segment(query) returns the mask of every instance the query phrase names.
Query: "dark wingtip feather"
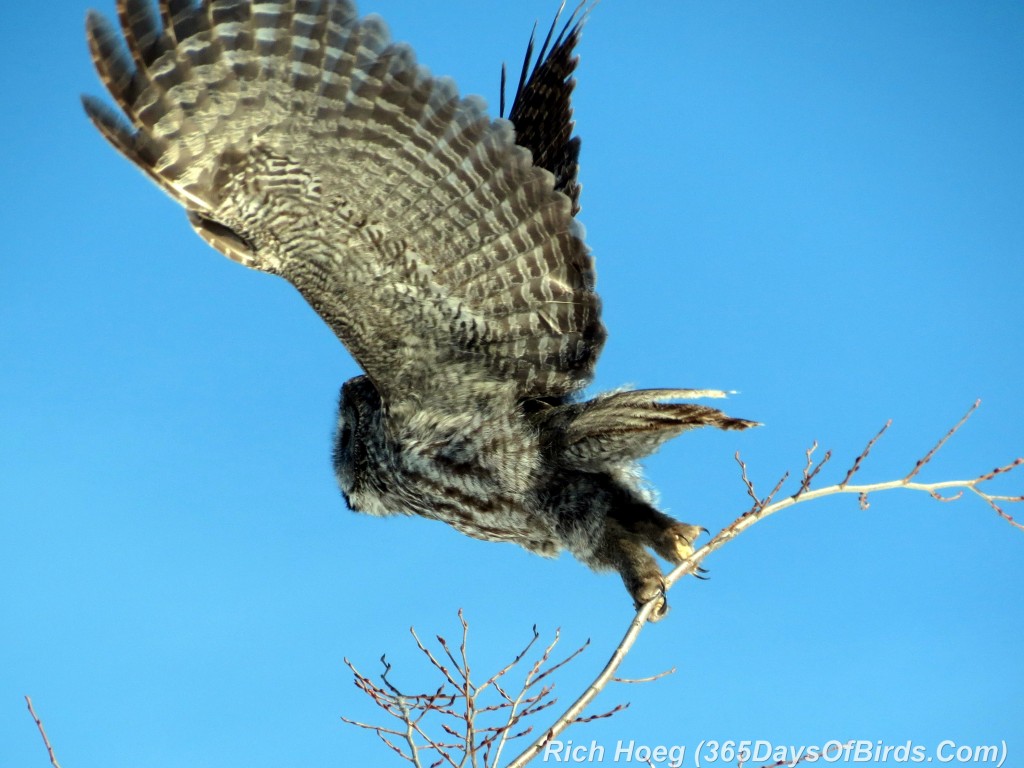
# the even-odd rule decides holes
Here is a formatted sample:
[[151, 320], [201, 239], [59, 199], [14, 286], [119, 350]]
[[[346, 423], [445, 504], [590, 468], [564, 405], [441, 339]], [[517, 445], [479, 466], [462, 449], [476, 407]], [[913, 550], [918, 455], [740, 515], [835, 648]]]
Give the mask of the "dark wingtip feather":
[[123, 46], [121, 36], [111, 22], [105, 16], [91, 9], [86, 15], [86, 30], [89, 47], [95, 67], [106, 87], [114, 97], [123, 102], [135, 72], [134, 64]]
[[82, 94], [81, 99], [84, 110], [91, 121], [104, 137], [119, 151], [134, 162], [139, 162], [134, 147], [135, 129], [117, 112], [101, 100], [88, 94]]
[[569, 196], [573, 215], [580, 210], [578, 172], [580, 140], [573, 135], [571, 96], [575, 85], [574, 74], [578, 60], [575, 52], [584, 24], [596, 2], [582, 0], [575, 7], [564, 24], [560, 24], [566, 3], [563, 2], [550, 26], [538, 53], [534, 59], [536, 26], [528, 44], [515, 96], [508, 117], [515, 127], [517, 143], [531, 151], [535, 164], [553, 173], [556, 180], [555, 189]]

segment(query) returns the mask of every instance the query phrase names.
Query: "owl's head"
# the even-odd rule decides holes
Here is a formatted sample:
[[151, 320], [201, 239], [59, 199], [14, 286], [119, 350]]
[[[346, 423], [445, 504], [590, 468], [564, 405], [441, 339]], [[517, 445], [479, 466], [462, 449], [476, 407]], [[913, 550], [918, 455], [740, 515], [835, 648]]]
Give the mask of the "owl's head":
[[381, 420], [381, 397], [368, 376], [358, 376], [346, 382], [341, 390], [333, 452], [333, 465], [340, 488], [349, 507], [356, 511], [362, 511], [357, 500], [364, 489], [368, 465], [374, 453], [373, 446], [380, 440]]

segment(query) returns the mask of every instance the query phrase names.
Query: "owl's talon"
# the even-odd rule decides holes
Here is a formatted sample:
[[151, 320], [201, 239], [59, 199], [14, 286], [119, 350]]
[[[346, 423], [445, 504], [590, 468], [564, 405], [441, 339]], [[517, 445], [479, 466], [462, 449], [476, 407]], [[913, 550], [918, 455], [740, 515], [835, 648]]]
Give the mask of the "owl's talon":
[[693, 543], [704, 529], [697, 526], [681, 523], [677, 523], [666, 529], [664, 535], [668, 541], [668, 545], [663, 553], [665, 557], [677, 566], [692, 555], [694, 551]]
[[648, 616], [648, 621], [652, 623], [658, 622], [668, 614], [669, 610], [668, 604], [664, 597], [662, 597], [657, 600], [655, 607]]
[[634, 609], [638, 611], [649, 603], [654, 603], [654, 607], [648, 616], [648, 621], [655, 622], [661, 620], [668, 613], [669, 607], [665, 598], [665, 584], [660, 574], [656, 576], [648, 576], [640, 581], [629, 586], [634, 599]]
[[649, 602], [654, 602], [654, 607], [648, 615], [648, 621], [652, 623], [658, 622], [668, 614], [669, 610], [669, 606], [665, 597], [664, 592], [645, 601], [637, 601], [634, 605], [635, 610], [639, 610]]

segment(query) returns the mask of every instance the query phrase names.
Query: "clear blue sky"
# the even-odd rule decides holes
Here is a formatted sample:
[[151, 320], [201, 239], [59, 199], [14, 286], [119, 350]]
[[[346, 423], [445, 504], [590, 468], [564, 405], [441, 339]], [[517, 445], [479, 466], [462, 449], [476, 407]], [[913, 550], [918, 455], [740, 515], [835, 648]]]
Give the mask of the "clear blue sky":
[[[345, 510], [329, 467], [330, 440], [338, 387], [358, 369], [297, 293], [280, 280], [245, 270], [214, 253], [191, 232], [180, 209], [104, 143], [80, 113], [79, 92], [101, 93], [82, 35], [87, 0], [59, 0], [5, 8], [0, 50], [6, 81], [0, 283], [0, 766], [44, 766], [47, 759], [20, 696], [32, 694], [65, 768], [401, 764], [369, 735], [341, 724], [338, 716], [377, 717], [351, 684], [343, 656], [372, 673], [386, 651], [400, 682], [425, 679], [406, 630], [455, 636], [460, 606], [472, 621], [475, 668], [486, 674], [513, 655], [536, 623], [545, 638], [561, 626], [566, 649], [592, 638], [592, 648], [558, 683], [564, 702], [601, 666], [632, 614], [619, 579], [595, 575], [569, 558], [545, 561], [508, 546], [472, 541], [435, 522], [364, 519]], [[970, 477], [1024, 453], [1024, 6], [1016, 2], [604, 2], [592, 14], [582, 42], [576, 113], [583, 142], [583, 220], [596, 258], [610, 336], [593, 389], [624, 385], [739, 389], [726, 408], [768, 426], [748, 433], [685, 435], [646, 464], [671, 513], [716, 530], [748, 506], [731, 454], [741, 449], [755, 481], [766, 488], [815, 440], [836, 452], [830, 482], [890, 416], [895, 424], [861, 474], [866, 481], [900, 477], [979, 396], [983, 408], [926, 472], [925, 479]], [[1024, 537], [975, 499], [944, 505], [905, 491], [876, 496], [866, 512], [851, 497], [796, 508], [766, 522], [707, 560], [711, 581], [679, 584], [669, 619], [645, 632], [622, 672], [639, 678], [678, 665], [678, 674], [650, 685], [612, 687], [597, 708], [630, 700], [630, 710], [566, 734], [577, 742], [695, 745], [702, 739], [763, 739], [792, 746], [853, 738], [893, 743], [1008, 743], [1011, 765], [1024, 760]], [[361, 10], [380, 12], [426, 65], [495, 103], [500, 61], [517, 65], [533, 20], [548, 23], [557, 2], [363, 0]], [[1024, 474], [997, 487], [1024, 492]]]

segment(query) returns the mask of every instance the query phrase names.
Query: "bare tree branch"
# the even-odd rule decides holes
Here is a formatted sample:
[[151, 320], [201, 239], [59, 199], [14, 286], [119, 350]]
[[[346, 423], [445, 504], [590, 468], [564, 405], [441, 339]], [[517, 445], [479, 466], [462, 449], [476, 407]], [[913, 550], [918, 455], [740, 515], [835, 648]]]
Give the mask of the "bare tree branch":
[[[559, 632], [527, 671], [517, 694], [511, 695], [502, 682], [531, 650], [539, 636], [535, 627], [529, 640], [513, 660], [478, 685], [473, 683], [468, 650], [469, 624], [460, 610], [459, 618], [463, 633], [457, 650], [441, 636], [435, 636], [443, 654], [436, 653], [421, 641], [414, 630], [410, 630], [417, 647], [426, 657], [442, 681], [437, 690], [421, 694], [405, 694], [390, 678], [392, 667], [382, 655], [381, 662], [384, 667], [380, 685], [361, 674], [347, 658], [345, 662], [353, 674], [356, 687], [372, 699], [375, 705], [402, 724], [394, 728], [343, 717], [345, 723], [373, 732], [395, 753], [418, 768], [422, 768], [422, 753], [429, 750], [439, 757], [429, 768], [446, 765], [456, 768], [480, 765], [496, 765], [506, 743], [530, 734], [532, 726], [523, 727], [523, 721], [555, 705], [554, 684], [543, 682], [556, 671], [578, 657], [588, 645], [588, 641], [559, 661], [551, 660], [559, 639]], [[621, 705], [609, 711], [588, 717], [580, 722], [607, 717], [622, 709]], [[429, 734], [431, 728], [444, 733], [444, 741]], [[407, 750], [398, 746], [397, 739], [405, 739]], [[425, 718], [432, 718], [428, 729]]]
[[[769, 503], [777, 488], [764, 500], [756, 503], [754, 509], [735, 520], [666, 577], [666, 590], [686, 574], [694, 572], [704, 558], [756, 523], [772, 514], [798, 504], [837, 494], [857, 494], [863, 508], [869, 494], [901, 488], [923, 492], [940, 501], [954, 501], [960, 496], [944, 497], [939, 494], [943, 490], [970, 491], [984, 500], [1002, 517], [1016, 527], [1024, 530], [1023, 526], [998, 506], [997, 501], [1016, 503], [1024, 502], [1024, 496], [998, 496], [986, 493], [980, 486], [999, 475], [1009, 472], [1024, 463], [1024, 458], [1018, 458], [1008, 464], [968, 480], [954, 480], [931, 483], [914, 482], [913, 478], [933, 459], [939, 450], [966, 422], [979, 405], [977, 401], [968, 411], [914, 467], [901, 479], [853, 486], [849, 482], [860, 468], [874, 446], [891, 424], [891, 420], [869, 441], [839, 484], [814, 490], [805, 482], [796, 493], [775, 503]], [[753, 485], [747, 476], [745, 465], [740, 461], [742, 479], [752, 497], [758, 500]]]

